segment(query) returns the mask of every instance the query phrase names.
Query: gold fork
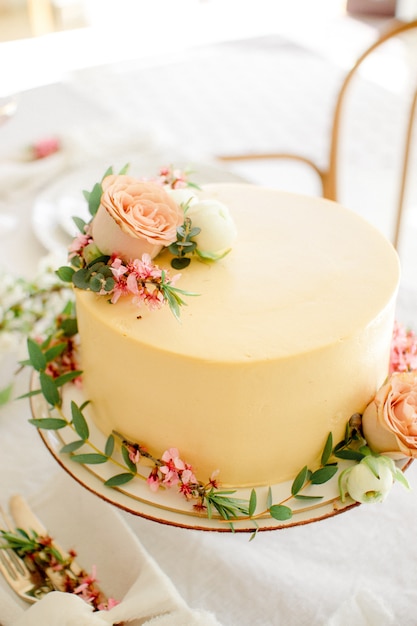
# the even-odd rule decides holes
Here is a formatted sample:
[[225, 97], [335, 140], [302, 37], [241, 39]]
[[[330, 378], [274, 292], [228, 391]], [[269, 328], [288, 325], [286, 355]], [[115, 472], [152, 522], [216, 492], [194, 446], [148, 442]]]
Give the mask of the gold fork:
[[[30, 569], [24, 559], [20, 558], [12, 548], [0, 548], [0, 573], [15, 593], [25, 601], [29, 603], [34, 603], [42, 598], [44, 595], [52, 590], [47, 584], [44, 579], [35, 568]], [[0, 507], [0, 515], [3, 519], [8, 530], [12, 530], [12, 525], [9, 520], [7, 515]]]
[[21, 598], [28, 603], [34, 603], [39, 600], [52, 589], [38, 576], [30, 571], [24, 560], [17, 556], [13, 550], [7, 549], [0, 549], [0, 572], [13, 591]]

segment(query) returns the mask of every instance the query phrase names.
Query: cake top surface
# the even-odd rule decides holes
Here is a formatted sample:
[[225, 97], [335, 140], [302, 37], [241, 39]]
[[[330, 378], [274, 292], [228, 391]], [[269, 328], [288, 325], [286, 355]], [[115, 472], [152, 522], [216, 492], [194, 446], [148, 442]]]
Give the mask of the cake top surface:
[[[126, 298], [121, 298], [116, 305], [109, 305], [106, 298], [77, 290], [77, 297], [82, 298], [92, 314], [123, 334], [166, 351], [193, 357], [229, 361], [239, 361], [286, 357], [321, 348], [331, 343], [341, 341], [374, 321], [396, 296], [400, 274], [398, 257], [392, 245], [373, 227], [356, 214], [333, 202], [245, 184], [206, 185], [198, 194], [201, 199], [211, 198], [219, 200], [228, 206], [236, 225], [238, 235], [231, 252], [217, 263], [205, 263], [195, 260], [182, 272], [177, 286], [199, 295], [188, 297], [179, 322], [166, 307], [158, 311], [150, 311], [144, 307], [139, 309]], [[163, 253], [154, 260], [159, 266], [169, 268], [169, 258]]]

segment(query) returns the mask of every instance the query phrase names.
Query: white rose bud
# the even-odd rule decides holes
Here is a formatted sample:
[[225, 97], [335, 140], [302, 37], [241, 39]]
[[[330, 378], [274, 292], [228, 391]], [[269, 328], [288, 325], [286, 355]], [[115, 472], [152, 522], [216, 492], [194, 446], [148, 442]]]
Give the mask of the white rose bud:
[[207, 199], [191, 203], [185, 215], [190, 218], [193, 226], [201, 229], [201, 232], [192, 239], [197, 243], [197, 251], [203, 258], [214, 259], [219, 258], [225, 254], [232, 246], [237, 236], [236, 228], [227, 206], [218, 201]]
[[368, 503], [383, 502], [391, 489], [394, 481], [393, 471], [389, 462], [383, 457], [373, 457], [369, 461], [369, 457], [365, 457], [360, 463], [344, 471], [341, 476], [339, 484], [342, 502], [347, 492], [353, 500], [362, 503]]
[[183, 188], [173, 189], [167, 186], [163, 188], [167, 191], [167, 192], [174, 200], [178, 205], [189, 205], [194, 202], [198, 200], [198, 197], [191, 187], [187, 187]]

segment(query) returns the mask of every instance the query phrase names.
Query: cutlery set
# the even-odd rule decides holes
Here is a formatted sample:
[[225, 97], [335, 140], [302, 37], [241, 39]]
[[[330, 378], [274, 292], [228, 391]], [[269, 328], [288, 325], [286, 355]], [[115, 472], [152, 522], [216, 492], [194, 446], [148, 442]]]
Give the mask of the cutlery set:
[[[80, 590], [83, 597], [83, 589], [87, 588], [88, 575], [74, 559], [72, 555], [63, 550], [55, 541], [48, 536], [47, 530], [30, 508], [26, 501], [20, 496], [13, 496], [9, 502], [10, 516], [5, 511], [1, 512], [5, 528], [0, 528], [0, 573], [16, 594], [27, 603], [34, 603], [43, 598], [45, 594], [55, 590], [60, 591], [69, 591]], [[22, 545], [29, 544], [31, 539], [44, 541], [52, 557], [49, 561], [36, 558], [28, 549], [26, 555]], [[94, 595], [94, 606], [105, 604], [107, 600], [101, 591], [90, 577], [88, 583], [88, 593]]]

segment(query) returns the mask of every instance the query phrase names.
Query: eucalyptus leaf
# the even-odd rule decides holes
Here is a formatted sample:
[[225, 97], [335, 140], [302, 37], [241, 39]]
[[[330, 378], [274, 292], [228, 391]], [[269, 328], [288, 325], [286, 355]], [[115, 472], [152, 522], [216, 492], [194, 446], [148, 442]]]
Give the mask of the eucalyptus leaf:
[[255, 539], [257, 535], [259, 530], [259, 526], [255, 523], [257, 522], [253, 522], [255, 525], [255, 530], [251, 532], [251, 535], [249, 541], [250, 542], [254, 539]]
[[59, 387], [60, 387], [72, 381], [76, 378], [80, 376], [81, 376], [82, 372], [81, 370], [74, 370], [61, 375], [55, 379], [55, 384]]
[[181, 270], [187, 267], [191, 263], [191, 259], [186, 257], [176, 257], [171, 260], [171, 265], [173, 268], [177, 270]]
[[89, 286], [90, 288], [93, 292], [98, 293], [101, 291], [104, 279], [104, 278], [101, 274], [97, 274], [90, 279]]
[[30, 362], [33, 368], [37, 371], [41, 371], [45, 369], [47, 364], [46, 358], [39, 345], [39, 344], [30, 338], [27, 338], [27, 346]]
[[11, 399], [12, 395], [13, 387], [13, 383], [10, 383], [9, 385], [0, 390], [0, 406], [7, 404]]
[[77, 440], [63, 446], [60, 451], [62, 453], [71, 453], [77, 450], [85, 444], [84, 440]]
[[103, 290], [108, 293], [110, 293], [113, 289], [115, 285], [115, 282], [114, 278], [110, 277], [107, 277], [105, 281], [103, 286]]
[[330, 432], [327, 438], [323, 451], [321, 459], [321, 463], [323, 466], [326, 465], [331, 455], [333, 446], [333, 437], [331, 432]]
[[407, 490], [411, 488], [409, 483], [404, 474], [401, 470], [397, 468], [394, 472], [393, 477], [394, 475], [394, 479], [404, 486]]
[[81, 464], [100, 464], [104, 463], [108, 460], [106, 456], [102, 454], [96, 453], [87, 453], [85, 454], [73, 455], [70, 459], [74, 461]]
[[267, 503], [266, 505], [268, 510], [271, 506], [272, 504], [272, 490], [270, 486], [269, 485], [267, 496]]
[[89, 283], [90, 273], [87, 269], [83, 268], [74, 272], [72, 279], [73, 284], [77, 287], [81, 289], [86, 290], [89, 288]]
[[308, 468], [309, 467], [305, 466], [300, 471], [294, 480], [292, 484], [291, 491], [291, 493], [293, 496], [297, 494], [303, 487], [306, 481], [308, 474]]
[[130, 163], [126, 163], [121, 169], [119, 172], [119, 175], [124, 175], [128, 172], [130, 167]]
[[81, 218], [77, 216], [73, 216], [72, 219], [74, 223], [77, 227], [80, 233], [84, 233], [85, 231], [86, 222]]
[[104, 173], [101, 180], [105, 180], [103, 179], [107, 177], [107, 176], [112, 175], [114, 171], [112, 166], [109, 166]]
[[112, 477], [104, 482], [104, 485], [110, 487], [114, 487], [125, 484], [129, 482], [134, 478], [134, 474], [130, 473], [122, 473]]
[[280, 521], [284, 521], [292, 518], [292, 511], [289, 507], [282, 505], [272, 505], [269, 510], [271, 516], [275, 519]]
[[71, 405], [72, 422], [75, 429], [80, 438], [86, 441], [89, 436], [89, 428], [85, 418], [82, 412], [76, 403], [72, 400]]
[[41, 429], [52, 430], [58, 430], [67, 426], [66, 420], [58, 418], [43, 418], [39, 419], [29, 419], [28, 421], [37, 428]]
[[47, 401], [51, 406], [58, 406], [61, 404], [61, 400], [59, 392], [55, 382], [53, 378], [44, 372], [42, 371], [40, 374], [40, 385], [43, 395]]
[[365, 456], [364, 454], [358, 451], [349, 449], [342, 449], [340, 450], [339, 450], [334, 453], [336, 457], [341, 459], [348, 460], [361, 461]]
[[323, 498], [323, 496], [314, 496], [298, 494], [294, 496], [295, 499], [300, 500], [322, 500]]
[[88, 208], [91, 215], [95, 216], [100, 205], [101, 198], [102, 194], [102, 186], [100, 183], [96, 183], [93, 188], [89, 195], [88, 200]]
[[322, 484], [328, 481], [337, 473], [338, 469], [337, 465], [328, 465], [317, 470], [313, 472], [310, 479], [312, 484]]
[[107, 457], [111, 457], [113, 453], [114, 449], [115, 441], [114, 435], [110, 434], [106, 442], [105, 447], [104, 453], [105, 453]]
[[255, 512], [257, 504], [257, 497], [255, 489], [252, 489], [251, 492], [249, 503], [249, 508], [248, 513], [251, 518]]
[[24, 393], [26, 394], [19, 395], [17, 399], [24, 399], [29, 398], [33, 396], [38, 395], [42, 393], [41, 389], [37, 389]]
[[65, 349], [67, 344], [65, 343], [61, 343], [52, 347], [45, 351], [44, 355], [47, 362], [48, 363], [56, 359]]
[[57, 276], [64, 282], [72, 282], [73, 275], [75, 271], [72, 267], [67, 266], [63, 266], [59, 268], [56, 271]]
[[135, 463], [133, 463], [129, 457], [129, 451], [125, 445], [122, 445], [121, 450], [124, 461], [126, 465], [131, 472], [136, 473], [136, 467]]

